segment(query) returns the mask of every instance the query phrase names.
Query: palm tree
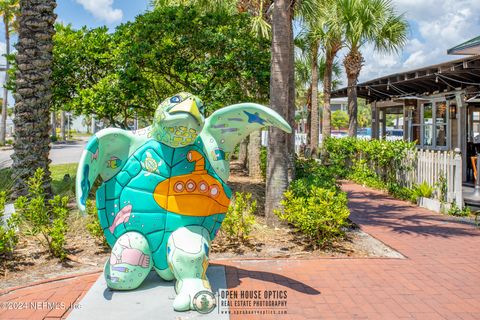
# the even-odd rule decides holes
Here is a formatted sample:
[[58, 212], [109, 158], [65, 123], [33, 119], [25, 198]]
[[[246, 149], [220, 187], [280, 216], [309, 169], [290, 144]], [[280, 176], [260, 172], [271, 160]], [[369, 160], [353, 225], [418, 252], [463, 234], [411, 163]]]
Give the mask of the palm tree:
[[338, 0], [340, 15], [340, 21], [344, 29], [344, 43], [349, 50], [343, 61], [348, 81], [348, 88], [349, 136], [356, 136], [357, 126], [357, 83], [359, 74], [364, 60], [360, 50], [364, 44], [369, 43], [374, 45], [375, 50], [388, 53], [397, 52], [400, 48], [404, 46], [407, 40], [407, 34], [408, 24], [403, 15], [397, 15], [390, 0]]
[[343, 45], [342, 40], [342, 26], [340, 22], [338, 11], [339, 11], [338, 1], [334, 0], [324, 0], [322, 3], [320, 22], [321, 38], [323, 46], [325, 61], [323, 75], [323, 108], [322, 131], [322, 140], [331, 136], [331, 110], [330, 105], [331, 95], [331, 91], [335, 84], [338, 84], [338, 80], [333, 80], [334, 73], [338, 77], [340, 71], [338, 67], [335, 63], [335, 59], [337, 54]]
[[56, 4], [55, 0], [20, 0], [20, 14], [18, 18], [19, 25], [18, 30], [18, 39], [16, 61], [18, 68], [16, 76], [15, 109], [15, 139], [13, 159], [13, 173], [15, 177], [13, 196], [16, 197], [26, 193], [26, 180], [32, 176], [36, 168], [42, 168], [45, 172], [45, 187], [48, 193], [50, 189], [49, 154], [50, 149], [49, 144], [50, 140], [49, 135], [50, 127], [49, 123], [51, 94], [51, 86], [50, 77], [51, 73], [54, 26], [56, 15], [54, 11]]
[[9, 79], [8, 76], [8, 72], [10, 68], [10, 63], [8, 57], [10, 54], [10, 36], [11, 32], [15, 29], [16, 21], [15, 21], [18, 10], [19, 3], [18, 0], [0, 0], [0, 14], [3, 18], [4, 28], [5, 33], [6, 55], [5, 77], [4, 82], [3, 96], [1, 117], [0, 128], [0, 145], [5, 145], [6, 133], [6, 123], [8, 103], [8, 93], [7, 84]]
[[[314, 0], [295, 1], [283, 0], [274, 0], [272, 15], [272, 32], [270, 88], [270, 104], [271, 108], [281, 114], [294, 128], [295, 97], [294, 50], [294, 43], [292, 22], [295, 14], [307, 19], [315, 15], [318, 11], [318, 2]], [[275, 225], [279, 223], [274, 211], [281, 208], [280, 203], [289, 184], [295, 178], [294, 151], [294, 134], [287, 134], [277, 128], [269, 130], [269, 139], [268, 146], [265, 211], [266, 222], [270, 225]]]

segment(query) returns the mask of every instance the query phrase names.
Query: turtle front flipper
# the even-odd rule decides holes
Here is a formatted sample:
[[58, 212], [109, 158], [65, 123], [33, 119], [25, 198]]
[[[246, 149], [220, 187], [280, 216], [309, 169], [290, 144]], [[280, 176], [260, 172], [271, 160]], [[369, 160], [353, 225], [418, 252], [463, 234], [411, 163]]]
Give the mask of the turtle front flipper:
[[104, 181], [108, 180], [118, 173], [121, 169], [130, 155], [149, 138], [147, 135], [140, 135], [133, 132], [115, 128], [109, 128], [100, 131], [91, 137], [82, 154], [77, 171], [76, 180], [76, 189], [77, 205], [82, 212], [85, 211], [86, 202], [89, 193], [97, 177], [100, 176]]
[[280, 115], [270, 108], [254, 103], [241, 103], [222, 108], [214, 112], [211, 116], [206, 119], [205, 124], [200, 136], [205, 146], [207, 153], [208, 159], [215, 171], [223, 181], [227, 181], [229, 174], [229, 156], [234, 150], [235, 146], [251, 133], [264, 127], [269, 126], [276, 127], [291, 134], [292, 130], [290, 126]]
[[170, 235], [167, 246], [167, 258], [168, 264], [176, 279], [175, 289], [177, 294], [173, 304], [174, 310], [180, 311], [194, 310], [193, 301], [198, 293], [206, 291], [211, 293], [211, 287], [206, 275], [208, 264], [208, 256], [210, 245], [210, 238], [208, 230], [200, 226], [187, 226], [178, 229]]

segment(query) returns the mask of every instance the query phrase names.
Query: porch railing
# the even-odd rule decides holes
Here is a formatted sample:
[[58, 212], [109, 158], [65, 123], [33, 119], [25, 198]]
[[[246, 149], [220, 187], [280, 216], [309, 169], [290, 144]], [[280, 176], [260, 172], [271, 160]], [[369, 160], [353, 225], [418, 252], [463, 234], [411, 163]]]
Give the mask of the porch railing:
[[462, 158], [459, 150], [451, 151], [442, 151], [422, 150], [421, 149], [410, 152], [404, 160], [404, 169], [397, 173], [397, 179], [402, 182], [405, 186], [412, 187], [416, 184], [420, 184], [424, 182], [438, 190], [442, 189], [446, 189], [446, 194], [444, 195], [446, 202], [451, 203], [455, 202], [459, 208], [463, 209], [462, 178]]

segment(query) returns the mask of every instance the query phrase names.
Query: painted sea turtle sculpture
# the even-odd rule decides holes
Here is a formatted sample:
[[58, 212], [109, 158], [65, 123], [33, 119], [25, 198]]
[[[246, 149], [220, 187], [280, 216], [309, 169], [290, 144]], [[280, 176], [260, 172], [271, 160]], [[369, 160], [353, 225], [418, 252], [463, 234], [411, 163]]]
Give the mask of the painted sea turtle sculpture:
[[169, 280], [176, 279], [175, 289], [177, 294], [173, 306], [176, 311], [192, 310], [194, 296], [201, 291], [212, 291], [206, 274], [210, 244], [221, 225], [230, 202], [231, 192], [226, 183], [229, 175], [229, 157], [235, 146], [251, 132], [265, 126], [274, 126], [291, 133], [291, 128], [283, 118], [271, 109], [254, 103], [243, 103], [221, 108], [205, 120], [203, 104], [197, 97], [187, 93], [180, 93], [163, 101], [156, 110], [153, 125], [144, 129], [133, 131], [111, 128], [101, 130], [90, 139], [82, 155], [77, 172], [76, 188], [77, 204], [84, 211], [88, 195], [98, 175], [104, 180], [96, 193], [96, 202], [99, 219], [108, 243], [112, 248], [111, 257], [105, 264], [104, 271], [108, 287], [117, 290], [128, 290], [138, 288], [153, 267], [162, 279]]

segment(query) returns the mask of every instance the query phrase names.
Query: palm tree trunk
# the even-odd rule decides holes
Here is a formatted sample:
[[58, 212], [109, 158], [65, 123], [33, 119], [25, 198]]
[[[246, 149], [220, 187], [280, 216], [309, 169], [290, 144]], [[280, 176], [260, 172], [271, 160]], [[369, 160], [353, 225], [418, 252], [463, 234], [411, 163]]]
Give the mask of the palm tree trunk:
[[5, 37], [6, 41], [6, 53], [7, 57], [6, 62], [5, 77], [4, 81], [3, 96], [2, 107], [0, 127], [0, 145], [5, 145], [6, 137], [6, 123], [8, 103], [8, 90], [6, 86], [9, 80], [8, 71], [10, 67], [10, 62], [9, 64], [8, 56], [10, 53], [10, 45], [9, 22], [5, 13], [4, 14]]
[[238, 159], [241, 164], [243, 168], [246, 168], [248, 157], [248, 146], [249, 142], [248, 137], [243, 140], [242, 141], [239, 146], [239, 152]]
[[318, 42], [315, 42], [312, 47], [311, 57], [312, 61], [311, 68], [311, 81], [312, 79], [311, 88], [311, 105], [311, 140], [310, 144], [311, 152], [312, 157], [317, 158], [317, 151], [319, 143], [319, 118], [318, 95], [318, 84], [319, 80], [318, 69], [318, 56], [319, 46]]
[[66, 141], [66, 132], [65, 127], [66, 122], [65, 117], [65, 111], [62, 110], [61, 112], [60, 123], [60, 127], [61, 137], [62, 141]]
[[[293, 118], [292, 114], [295, 109], [294, 101], [295, 95], [291, 93], [294, 92], [293, 58], [293, 43], [292, 14], [290, 6], [290, 1], [284, 0], [278, 0], [274, 2], [272, 18], [271, 72], [270, 91], [270, 102], [271, 108], [283, 116], [291, 123]], [[289, 184], [289, 180], [294, 176], [293, 155], [291, 151], [294, 146], [294, 136], [285, 133], [279, 129], [270, 127], [269, 132], [267, 168], [265, 211], [266, 223], [271, 226], [278, 225], [279, 221], [273, 211], [281, 208], [280, 203]]]
[[331, 136], [331, 109], [330, 104], [331, 96], [333, 67], [334, 59], [334, 55], [331, 50], [327, 50], [325, 60], [325, 70], [323, 82], [323, 111], [322, 132], [322, 136], [323, 142], [327, 138]]
[[33, 174], [37, 168], [42, 168], [45, 174], [44, 179], [44, 186], [47, 193], [51, 192], [50, 182], [49, 159], [50, 126], [49, 122], [51, 97], [51, 81], [53, 38], [55, 32], [54, 25], [56, 18], [54, 11], [56, 4], [54, 0], [20, 0], [20, 12], [16, 61], [18, 66], [16, 81], [15, 106], [15, 139], [13, 159], [13, 176], [15, 180], [14, 185], [13, 198], [27, 193], [26, 183]]
[[357, 86], [358, 78], [363, 62], [363, 58], [361, 54], [358, 50], [354, 48], [347, 54], [344, 60], [344, 64], [347, 76], [348, 82], [347, 92], [348, 100], [349, 126], [349, 131], [348, 133], [350, 137], [356, 137], [357, 133], [357, 116], [358, 112], [357, 97]]
[[56, 113], [55, 111], [51, 111], [51, 135], [53, 140], [56, 140]]
[[310, 149], [311, 141], [311, 108], [312, 104], [311, 100], [312, 94], [311, 95], [312, 90], [312, 86], [310, 85], [307, 91], [307, 97], [306, 101], [307, 109], [307, 119], [306, 126], [305, 130], [307, 135], [307, 145]]
[[262, 179], [262, 174], [260, 164], [260, 160], [261, 138], [261, 131], [259, 130], [251, 133], [249, 137], [248, 150], [248, 170], [249, 176], [253, 179]]

